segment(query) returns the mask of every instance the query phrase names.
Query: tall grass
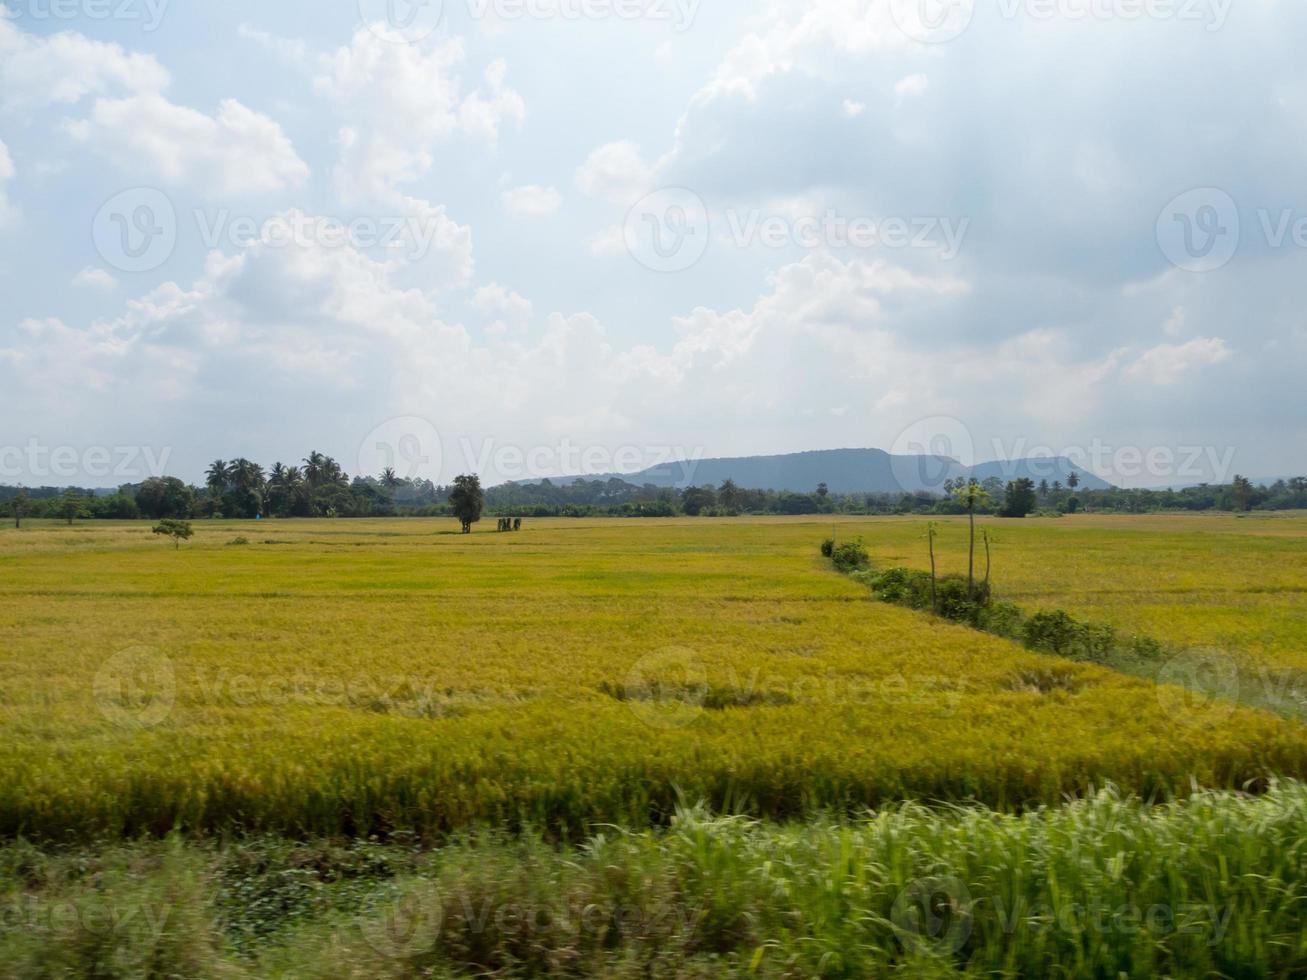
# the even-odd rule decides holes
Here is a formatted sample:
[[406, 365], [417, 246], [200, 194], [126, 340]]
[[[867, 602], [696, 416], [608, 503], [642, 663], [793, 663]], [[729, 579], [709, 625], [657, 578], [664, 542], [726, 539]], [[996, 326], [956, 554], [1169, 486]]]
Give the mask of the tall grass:
[[[1080, 801], [1012, 816], [970, 806], [936, 810], [901, 804], [864, 819], [779, 825], [687, 809], [663, 832], [603, 831], [575, 849], [493, 833], [473, 835], [433, 853], [396, 845], [304, 843], [257, 839], [221, 844], [141, 844], [100, 853], [38, 851], [25, 844], [0, 849], [4, 921], [23, 925], [0, 935], [0, 975], [379, 977], [453, 976], [741, 976], [868, 977], [889, 973], [1006, 976], [1291, 976], [1307, 971], [1307, 786], [1281, 782], [1257, 797], [1207, 791], [1155, 808], [1108, 788]], [[95, 909], [95, 925], [68, 910]]]

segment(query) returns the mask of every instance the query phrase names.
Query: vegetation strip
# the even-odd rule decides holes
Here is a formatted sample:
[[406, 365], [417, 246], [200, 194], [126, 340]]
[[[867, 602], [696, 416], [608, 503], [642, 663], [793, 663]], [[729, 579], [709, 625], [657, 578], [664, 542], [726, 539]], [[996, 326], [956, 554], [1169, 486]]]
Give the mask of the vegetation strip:
[[[877, 571], [861, 541], [838, 543], [828, 538], [821, 543], [821, 552], [839, 571], [867, 586], [880, 601], [920, 611], [1022, 644], [1032, 651], [1101, 665], [1135, 676], [1167, 683], [1167, 665], [1185, 657], [1184, 651], [1168, 651], [1159, 640], [1141, 633], [1123, 637], [1111, 625], [1080, 620], [1060, 608], [1029, 613], [1013, 603], [996, 601], [991, 591], [989, 533], [983, 531], [986, 557], [983, 580], [957, 574], [943, 576], [899, 566]], [[1220, 664], [1196, 664], [1175, 678], [1205, 697], [1231, 699], [1292, 718], [1307, 718], [1307, 679], [1300, 671], [1247, 664], [1241, 669], [1256, 672], [1260, 683], [1254, 686], [1232, 683], [1228, 671], [1209, 669]], [[930, 524], [926, 532], [934, 570], [935, 527]], [[1240, 668], [1229, 660], [1226, 665], [1237, 674]], [[1216, 660], [1208, 650], [1199, 656]]]
[[1307, 970], [1307, 936], [1301, 928], [1307, 881], [1307, 786], [1283, 781], [1259, 796], [1203, 791], [1182, 802], [1151, 806], [1109, 788], [1077, 801], [1012, 817], [975, 806], [933, 810], [903, 803], [862, 819], [778, 825], [683, 808], [666, 831], [605, 830], [575, 849], [496, 832], [475, 833], [432, 853], [405, 842], [292, 841], [261, 837], [215, 842], [144, 842], [81, 850], [40, 850], [21, 842], [0, 848], [0, 947], [0, 976], [111, 976], [336, 977], [347, 963], [350, 976], [364, 978], [473, 975], [644, 978], [760, 976], [851, 977], [961, 973], [980, 976], [1291, 976]]

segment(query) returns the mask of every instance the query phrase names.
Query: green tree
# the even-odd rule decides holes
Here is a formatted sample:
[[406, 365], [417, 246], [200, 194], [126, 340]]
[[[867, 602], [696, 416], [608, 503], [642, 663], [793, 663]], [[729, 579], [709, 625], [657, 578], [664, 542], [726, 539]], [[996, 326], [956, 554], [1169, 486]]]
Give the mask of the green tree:
[[217, 459], [209, 466], [206, 472], [206, 487], [214, 498], [218, 498], [225, 492], [230, 480], [230, 470], [227, 463], [221, 459]]
[[1012, 481], [1007, 484], [1004, 495], [1004, 504], [1000, 515], [1009, 518], [1024, 518], [1036, 509], [1038, 502], [1034, 483], [1031, 479], [1022, 477]]
[[970, 525], [968, 571], [968, 596], [974, 595], [975, 513], [977, 508], [988, 504], [991, 499], [990, 492], [973, 479], [962, 487], [955, 487], [953, 494], [967, 509]]
[[65, 520], [71, 526], [76, 519], [91, 517], [86, 500], [78, 491], [69, 488], [62, 496], [56, 508], [57, 515]]
[[166, 519], [159, 522], [152, 530], [154, 534], [170, 537], [174, 541], [175, 548], [179, 549], [182, 540], [187, 540], [193, 536], [193, 529], [189, 521], [173, 519]]
[[484, 495], [478, 475], [458, 475], [454, 481], [454, 488], [449, 497], [449, 504], [454, 515], [460, 522], [463, 534], [471, 533], [472, 525], [480, 520], [484, 506]]
[[10, 507], [16, 529], [21, 528], [21, 520], [27, 513], [29, 502], [29, 498], [26, 489], [20, 488], [18, 492], [10, 502]]
[[1078, 473], [1071, 471], [1067, 478], [1067, 486], [1074, 491], [1079, 485], [1081, 481]]
[[692, 516], [698, 516], [705, 510], [712, 508], [717, 502], [716, 494], [711, 487], [697, 487], [691, 486], [682, 491], [682, 508], [685, 514]]
[[720, 504], [729, 511], [739, 511], [742, 499], [741, 491], [732, 479], [726, 478], [718, 488], [717, 495]]
[[154, 519], [175, 518], [179, 519], [189, 517], [194, 506], [195, 492], [178, 479], [170, 477], [159, 478], [155, 477], [145, 481], [136, 489], [135, 498], [137, 505], [144, 514]]

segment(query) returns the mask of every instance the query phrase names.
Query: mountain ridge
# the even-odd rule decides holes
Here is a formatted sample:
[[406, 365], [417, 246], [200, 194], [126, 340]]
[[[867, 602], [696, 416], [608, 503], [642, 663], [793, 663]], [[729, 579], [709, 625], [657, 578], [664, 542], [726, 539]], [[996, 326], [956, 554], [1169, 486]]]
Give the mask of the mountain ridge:
[[[934, 455], [895, 455], [876, 448], [842, 448], [760, 456], [706, 458], [697, 460], [676, 460], [631, 473], [610, 473], [552, 478], [551, 482], [564, 485], [584, 481], [618, 479], [638, 486], [648, 484], [661, 488], [682, 489], [688, 486], [719, 485], [728, 478], [742, 488], [811, 493], [821, 482], [833, 493], [857, 493], [942, 492], [944, 481], [973, 477], [982, 481], [994, 476], [1006, 482], [1021, 477], [1065, 483], [1072, 472], [1086, 489], [1108, 489], [1111, 484], [1063, 457], [1032, 457], [1013, 460], [995, 460], [968, 467], [952, 458]], [[512, 481], [521, 485], [542, 481]]]

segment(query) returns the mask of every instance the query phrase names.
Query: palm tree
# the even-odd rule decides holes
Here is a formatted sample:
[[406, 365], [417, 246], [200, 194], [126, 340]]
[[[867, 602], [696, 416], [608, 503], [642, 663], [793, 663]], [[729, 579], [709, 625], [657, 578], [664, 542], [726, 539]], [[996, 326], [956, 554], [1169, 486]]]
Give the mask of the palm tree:
[[327, 458], [321, 453], [314, 450], [303, 460], [304, 464], [303, 474], [305, 479], [311, 487], [317, 485], [322, 478], [323, 466]]
[[968, 596], [974, 595], [975, 512], [977, 505], [983, 505], [990, 501], [991, 495], [982, 485], [973, 479], [967, 485], [954, 489], [954, 496], [967, 506], [969, 516], [970, 528], [968, 578]]
[[206, 484], [209, 490], [216, 495], [220, 495], [226, 488], [230, 479], [230, 471], [226, 461], [219, 459], [211, 463], [206, 473]]
[[401, 481], [398, 477], [393, 467], [386, 467], [381, 474], [380, 482], [386, 489], [392, 491], [400, 485]]
[[230, 480], [238, 489], [257, 492], [263, 489], [265, 482], [264, 474], [261, 466], [245, 458], [240, 458], [232, 462], [230, 469]]

